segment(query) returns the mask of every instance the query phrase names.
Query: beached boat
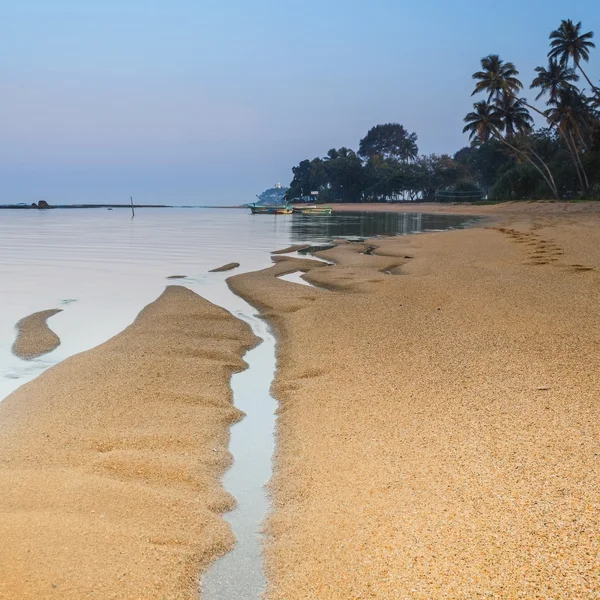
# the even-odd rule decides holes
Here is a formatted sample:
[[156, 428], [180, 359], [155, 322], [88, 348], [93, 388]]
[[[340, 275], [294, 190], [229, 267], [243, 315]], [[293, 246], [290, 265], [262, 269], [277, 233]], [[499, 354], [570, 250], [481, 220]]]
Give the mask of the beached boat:
[[251, 210], [252, 214], [291, 214], [293, 211], [292, 207], [285, 205], [260, 205], [252, 204], [248, 206]]
[[310, 206], [298, 206], [293, 208], [293, 212], [298, 214], [309, 215], [332, 215], [332, 208], [327, 206], [320, 206], [312, 205]]

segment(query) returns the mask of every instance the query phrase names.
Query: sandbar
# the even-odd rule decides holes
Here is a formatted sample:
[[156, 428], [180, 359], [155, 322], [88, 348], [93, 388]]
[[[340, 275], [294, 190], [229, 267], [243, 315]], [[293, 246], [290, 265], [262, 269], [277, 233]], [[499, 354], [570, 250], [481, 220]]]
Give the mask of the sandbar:
[[226, 264], [211, 270], [208, 272], [223, 272], [227, 271], [232, 270], [239, 267], [241, 263], [233, 262], [232, 263], [228, 263]]
[[85, 598], [146, 600], [170, 598], [198, 600], [200, 573], [215, 559], [233, 546], [233, 535], [220, 514], [234, 506], [234, 499], [222, 489], [220, 479], [231, 460], [228, 447], [230, 425], [243, 416], [232, 404], [230, 375], [245, 368], [241, 355], [257, 342], [248, 325], [182, 286], [169, 286], [160, 298], [142, 310], [132, 325], [100, 346], [59, 363], [0, 402], [0, 598], [14, 600], [55, 598], [74, 600]]
[[63, 309], [50, 309], [34, 313], [20, 320], [16, 325], [17, 333], [17, 337], [12, 347], [12, 352], [17, 356], [25, 360], [31, 360], [50, 352], [60, 345], [60, 339], [49, 327], [47, 323], [47, 319], [61, 312]]

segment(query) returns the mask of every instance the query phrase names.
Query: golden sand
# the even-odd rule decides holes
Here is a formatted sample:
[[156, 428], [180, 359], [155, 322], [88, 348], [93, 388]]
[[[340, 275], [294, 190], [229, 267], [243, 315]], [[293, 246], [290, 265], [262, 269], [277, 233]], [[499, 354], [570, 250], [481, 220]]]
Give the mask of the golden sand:
[[267, 524], [268, 600], [398, 598], [598, 598], [600, 594], [600, 366], [600, 208], [593, 204], [570, 205], [549, 203], [470, 208], [473, 213], [498, 215], [496, 223], [483, 228], [368, 241], [375, 249], [371, 255], [361, 253], [367, 245], [344, 244], [321, 254], [337, 265], [312, 269], [307, 261], [300, 261], [306, 279], [331, 291], [307, 288], [276, 279], [283, 269], [292, 269], [294, 261], [280, 262], [265, 271], [230, 278], [231, 287], [264, 312], [278, 332], [278, 370], [274, 391], [280, 403], [277, 431], [278, 448], [272, 485], [274, 510]]
[[38, 357], [50, 352], [60, 345], [60, 339], [49, 327], [47, 323], [47, 319], [63, 311], [60, 309], [50, 309], [34, 313], [20, 320], [16, 325], [17, 331], [17, 338], [12, 347], [12, 352], [19, 357], [25, 360], [30, 360]]
[[239, 267], [241, 263], [233, 262], [232, 263], [228, 263], [226, 264], [211, 270], [208, 272], [222, 272], [232, 270]]
[[0, 402], [0, 599], [25, 600], [97, 598], [103, 600], [197, 599], [199, 572], [233, 545], [233, 535], [220, 514], [235, 502], [220, 486], [220, 477], [232, 458], [227, 449], [230, 425], [242, 416], [233, 406], [229, 382], [231, 374], [244, 368], [242, 353], [256, 342], [248, 326], [185, 288], [173, 285], [156, 301], [144, 309], [130, 327], [101, 346], [60, 363]]

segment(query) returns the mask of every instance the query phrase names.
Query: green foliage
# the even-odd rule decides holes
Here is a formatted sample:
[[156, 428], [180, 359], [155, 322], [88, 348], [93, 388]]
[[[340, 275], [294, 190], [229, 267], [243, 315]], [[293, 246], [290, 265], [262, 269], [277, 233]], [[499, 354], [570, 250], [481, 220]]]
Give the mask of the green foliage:
[[588, 198], [589, 200], [593, 200], [600, 201], [600, 183], [595, 183], [591, 186]]
[[465, 167], [479, 187], [487, 191], [493, 185], [500, 175], [501, 171], [514, 164], [515, 160], [509, 150], [497, 140], [494, 139], [484, 144], [474, 144], [460, 150], [455, 154], [454, 159]]
[[[536, 76], [529, 87], [540, 90], [536, 99], [546, 98], [547, 109], [542, 112], [519, 96], [523, 88], [516, 65], [492, 54], [481, 59], [481, 69], [472, 75], [475, 82], [473, 94], [484, 94], [485, 99], [475, 103], [472, 110], [464, 119], [464, 132], [469, 134], [471, 145], [461, 149], [453, 156], [432, 154], [427, 156], [418, 156], [417, 136], [398, 123], [377, 124], [360, 140], [358, 152], [345, 148], [330, 150], [325, 157], [305, 160], [292, 169], [293, 179], [286, 194], [287, 199], [309, 198], [312, 191], [318, 191], [320, 200], [334, 202], [384, 202], [467, 198], [494, 201], [547, 199], [551, 197], [569, 199], [581, 198], [600, 199], [600, 89], [592, 84], [581, 66], [591, 58], [593, 32], [583, 33], [581, 23], [563, 19], [559, 28], [550, 34], [551, 47], [547, 66], [536, 68]], [[546, 127], [533, 131], [531, 110], [546, 120]], [[581, 73], [591, 88], [588, 95], [576, 87]]]
[[513, 63], [504, 61], [497, 55], [490, 55], [481, 59], [481, 70], [473, 74], [472, 78], [477, 82], [472, 95], [480, 93], [484, 93], [488, 94], [488, 103], [493, 100], [500, 100], [506, 95], [510, 96], [519, 92], [524, 86], [517, 77], [519, 73], [516, 69]]
[[578, 81], [579, 77], [573, 69], [565, 65], [558, 62], [554, 57], [549, 60], [548, 68], [538, 66], [535, 70], [537, 74], [530, 87], [530, 89], [540, 88], [540, 91], [536, 97], [536, 101], [548, 93], [550, 103], [555, 102], [561, 92], [568, 91], [573, 88], [573, 83]]
[[[590, 50], [595, 47], [592, 41], [593, 32], [583, 33], [581, 23], [576, 24], [570, 20], [563, 20], [559, 28], [550, 34], [549, 67], [536, 67], [537, 75], [530, 87], [541, 89], [536, 99], [547, 96], [547, 109], [543, 112], [528, 104], [526, 99], [517, 97], [523, 87], [518, 78], [519, 73], [514, 64], [501, 60], [498, 55], [491, 55], [481, 59], [481, 70], [472, 75], [476, 82], [473, 94], [485, 93], [488, 100], [475, 103], [474, 110], [465, 117], [464, 132], [469, 132], [471, 140], [485, 143], [494, 138], [509, 148], [517, 164], [514, 169], [503, 170], [490, 192], [497, 197], [532, 197], [549, 191], [554, 198], [588, 197], [594, 176], [588, 175], [599, 166], [591, 150], [592, 140], [590, 135], [598, 123], [600, 103], [600, 91], [589, 79], [581, 65], [590, 59]], [[534, 110], [547, 120], [548, 130], [533, 132], [531, 128], [532, 121], [528, 109]], [[590, 86], [592, 95], [588, 97], [574, 85], [579, 79], [576, 69], [581, 72]], [[529, 165], [541, 180], [537, 185], [533, 180], [533, 172], [516, 167], [521, 164]]]
[[582, 22], [576, 24], [570, 19], [566, 20], [562, 20], [559, 28], [550, 33], [551, 49], [548, 54], [549, 58], [559, 60], [561, 64], [566, 65], [571, 59], [578, 67], [581, 62], [588, 62], [590, 57], [590, 49], [595, 48], [595, 44], [591, 40], [594, 36], [593, 32], [581, 33]]
[[533, 166], [525, 164], [516, 164], [503, 173], [498, 180], [492, 187], [489, 192], [489, 199], [493, 201], [528, 200], [548, 198], [551, 192], [540, 175]]
[[395, 123], [387, 123], [389, 124], [378, 125], [370, 129], [366, 136], [360, 141], [358, 155], [364, 159], [368, 159], [378, 155], [385, 159], [394, 159], [403, 162], [407, 162], [415, 160], [418, 156], [417, 137], [416, 133], [409, 133], [402, 125]]

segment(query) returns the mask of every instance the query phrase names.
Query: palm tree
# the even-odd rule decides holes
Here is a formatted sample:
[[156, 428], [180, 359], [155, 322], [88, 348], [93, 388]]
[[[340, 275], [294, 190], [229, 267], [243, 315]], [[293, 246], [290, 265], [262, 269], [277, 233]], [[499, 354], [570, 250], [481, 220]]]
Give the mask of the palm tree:
[[411, 133], [406, 136], [401, 149], [401, 155], [400, 157], [403, 162], [412, 162], [416, 160], [418, 156], [417, 135], [416, 133]]
[[560, 93], [554, 106], [549, 108], [546, 112], [549, 119], [556, 123], [557, 127], [564, 129], [570, 129], [574, 132], [580, 133], [582, 127], [590, 128], [593, 124], [594, 118], [589, 99], [585, 98], [578, 90], [565, 90]]
[[588, 99], [588, 105], [590, 109], [591, 114], [595, 119], [600, 120], [600, 90], [597, 90], [594, 97]]
[[533, 120], [522, 99], [517, 99], [513, 96], [506, 95], [499, 101], [494, 104], [498, 115], [501, 119], [508, 139], [512, 138], [516, 133], [529, 133], [532, 129]]
[[[505, 96], [503, 100], [508, 102], [507, 106], [500, 108], [485, 101], [481, 101], [474, 104], [474, 111], [467, 114], [464, 120], [466, 124], [463, 129], [463, 133], [469, 132], [469, 139], [486, 142], [493, 137], [507, 146], [518, 156], [523, 158], [535, 168], [546, 182], [557, 200], [559, 197], [558, 191], [551, 172], [545, 163], [532, 149], [528, 148], [529, 152], [519, 149], [502, 136], [501, 132], [511, 126], [514, 132], [527, 132], [531, 127], [531, 117], [521, 104], [520, 100]], [[533, 159], [530, 153], [538, 160], [540, 165]]]
[[594, 37], [594, 32], [581, 33], [582, 22], [576, 24], [570, 19], [566, 20], [562, 20], [559, 28], [551, 32], [550, 36], [551, 44], [551, 49], [548, 54], [549, 58], [559, 60], [561, 64], [566, 66], [571, 59], [574, 64], [581, 72], [593, 90], [597, 89], [591, 81], [583, 69], [580, 63], [589, 61], [590, 49], [595, 48], [595, 44], [590, 40]]
[[478, 140], [482, 142], [487, 142], [492, 136], [498, 139], [502, 138], [501, 133], [504, 125], [502, 119], [495, 106], [485, 101], [480, 101], [473, 105], [474, 111], [467, 114], [464, 120], [466, 124], [463, 129], [463, 133], [469, 132], [469, 140]]
[[513, 63], [509, 62], [505, 62], [497, 55], [490, 55], [481, 59], [481, 64], [482, 70], [473, 74], [472, 78], [477, 81], [472, 95], [482, 92], [488, 93], [488, 103], [494, 98], [499, 99], [506, 94], [515, 96], [523, 87], [522, 83], [517, 77], [519, 73]]
[[585, 148], [584, 140], [581, 129], [582, 126], [591, 127], [594, 117], [587, 100], [576, 90], [568, 89], [560, 92], [557, 98], [555, 105], [546, 111], [549, 120], [556, 124], [557, 130], [561, 132], [569, 150], [573, 156], [578, 176], [583, 189], [587, 190], [590, 185], [580, 155], [579, 145]]
[[535, 70], [537, 74], [529, 89], [540, 88], [540, 92], [536, 97], [537, 101], [545, 94], [550, 95], [547, 104], [554, 104], [556, 101], [560, 92], [574, 88], [571, 82], [577, 82], [579, 78], [574, 69], [563, 64], [556, 60], [556, 58], [550, 58], [547, 68], [537, 66]]

